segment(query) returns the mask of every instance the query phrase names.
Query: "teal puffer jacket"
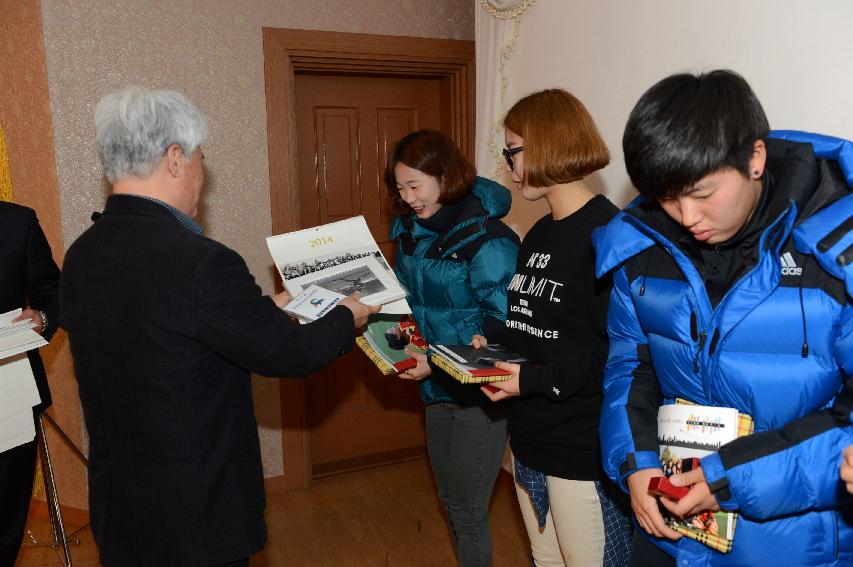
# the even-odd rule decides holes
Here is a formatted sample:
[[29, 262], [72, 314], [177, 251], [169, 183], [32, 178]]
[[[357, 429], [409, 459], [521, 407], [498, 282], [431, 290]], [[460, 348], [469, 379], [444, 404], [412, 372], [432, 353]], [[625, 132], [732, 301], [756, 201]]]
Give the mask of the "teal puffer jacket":
[[[519, 241], [518, 236], [500, 220], [509, 211], [511, 196], [505, 187], [478, 176], [471, 194], [453, 207], [453, 217], [441, 228], [433, 231], [419, 223], [413, 213], [395, 218], [391, 230], [391, 239], [399, 239], [395, 271], [401, 283], [409, 293], [407, 298], [415, 320], [428, 343], [469, 344], [474, 334], [482, 334], [483, 319], [487, 315], [505, 321], [507, 305], [507, 289], [514, 273]], [[487, 403], [487, 399], [476, 385], [462, 385], [433, 366], [433, 374], [419, 385], [426, 405], [444, 401], [470, 405]]]

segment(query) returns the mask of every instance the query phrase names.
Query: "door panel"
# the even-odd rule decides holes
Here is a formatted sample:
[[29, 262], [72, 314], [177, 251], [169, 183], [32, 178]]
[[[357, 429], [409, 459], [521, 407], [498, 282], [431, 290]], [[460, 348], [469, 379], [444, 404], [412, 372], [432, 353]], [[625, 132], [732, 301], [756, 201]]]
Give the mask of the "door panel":
[[[394, 143], [409, 132], [422, 128], [440, 129], [442, 122], [440, 107], [442, 85], [439, 79], [422, 79], [305, 74], [295, 76], [297, 142], [299, 177], [300, 217], [302, 228], [363, 214], [385, 257], [393, 264], [395, 245], [388, 238], [392, 219], [383, 178], [385, 160]], [[315, 476], [395, 460], [422, 453], [424, 445], [423, 406], [415, 383], [384, 376], [356, 348], [307, 381], [306, 421], [311, 430], [312, 464]]]
[[316, 194], [318, 198], [319, 218], [324, 218], [323, 223], [344, 219], [357, 214], [361, 207], [361, 191], [358, 140], [359, 109], [355, 107], [344, 108], [324, 107], [315, 107], [314, 112], [314, 123], [316, 134], [316, 155], [318, 179]]

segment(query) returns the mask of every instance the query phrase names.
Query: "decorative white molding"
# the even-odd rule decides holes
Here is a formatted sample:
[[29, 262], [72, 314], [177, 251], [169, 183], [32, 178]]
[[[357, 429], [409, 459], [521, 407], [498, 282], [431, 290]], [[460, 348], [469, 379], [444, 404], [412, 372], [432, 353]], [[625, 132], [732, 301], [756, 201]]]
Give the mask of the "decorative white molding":
[[479, 0], [482, 8], [492, 18], [479, 19], [480, 31], [484, 37], [477, 37], [478, 52], [478, 65], [484, 65], [492, 69], [497, 65], [497, 77], [493, 77], [491, 72], [485, 73], [478, 72], [478, 77], [490, 77], [490, 81], [486, 82], [478, 78], [478, 90], [483, 96], [478, 96], [478, 104], [489, 111], [478, 115], [478, 131], [485, 133], [485, 145], [492, 167], [486, 166], [486, 158], [478, 147], [478, 167], [484, 171], [491, 170], [489, 177], [500, 182], [503, 177], [503, 158], [500, 150], [503, 144], [496, 140], [502, 137], [502, 126], [506, 105], [506, 96], [509, 80], [507, 73], [507, 65], [519, 39], [522, 14], [535, 4], [536, 0]]
[[481, 4], [486, 11], [491, 15], [499, 19], [513, 19], [517, 18], [536, 2], [536, 0], [481, 0]]

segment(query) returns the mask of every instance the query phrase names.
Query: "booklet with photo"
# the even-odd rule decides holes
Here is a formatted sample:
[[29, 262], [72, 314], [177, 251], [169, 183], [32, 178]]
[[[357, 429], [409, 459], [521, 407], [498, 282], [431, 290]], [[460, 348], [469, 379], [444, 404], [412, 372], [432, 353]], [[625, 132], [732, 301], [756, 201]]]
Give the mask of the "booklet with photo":
[[[658, 438], [661, 466], [666, 476], [688, 471], [685, 465], [716, 451], [723, 445], [741, 436], [752, 434], [753, 425], [751, 417], [732, 408], [701, 406], [678, 398], [675, 404], [660, 406], [658, 413]], [[720, 510], [716, 512], [707, 512], [681, 520], [667, 516], [667, 524], [677, 532], [725, 554], [731, 550], [737, 519], [737, 513]]]
[[402, 315], [380, 314], [370, 316], [366, 330], [362, 335], [356, 338], [356, 343], [384, 375], [395, 375], [415, 366], [416, 362], [407, 351], [407, 347], [411, 350], [422, 353], [427, 351], [428, 346], [417, 327], [411, 314]]
[[450, 345], [436, 344], [431, 346], [430, 357], [431, 362], [446, 372], [461, 383], [482, 383], [504, 381], [510, 378], [510, 372], [496, 368], [493, 363], [500, 361], [521, 364], [529, 361], [499, 344], [491, 344], [477, 349], [469, 345]]
[[346, 296], [358, 291], [362, 293], [361, 302], [371, 305], [383, 305], [382, 313], [405, 314], [411, 311], [404, 299], [406, 294], [380, 250], [363, 216], [356, 216], [348, 219], [267, 238], [268, 247], [287, 291], [295, 297], [302, 293], [307, 287], [314, 285]]
[[347, 296], [315, 285], [311, 285], [294, 298], [286, 305], [282, 308], [285, 312], [298, 318], [303, 322], [312, 322], [322, 317], [332, 310], [340, 301]]

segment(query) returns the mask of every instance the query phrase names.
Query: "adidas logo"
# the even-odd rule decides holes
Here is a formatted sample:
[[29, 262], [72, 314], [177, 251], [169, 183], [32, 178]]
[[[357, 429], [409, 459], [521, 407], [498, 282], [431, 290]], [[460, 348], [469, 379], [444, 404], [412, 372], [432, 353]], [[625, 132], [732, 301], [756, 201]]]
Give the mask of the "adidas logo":
[[802, 268], [797, 266], [790, 252], [785, 252], [780, 258], [782, 266], [781, 271], [781, 276], [802, 276]]

